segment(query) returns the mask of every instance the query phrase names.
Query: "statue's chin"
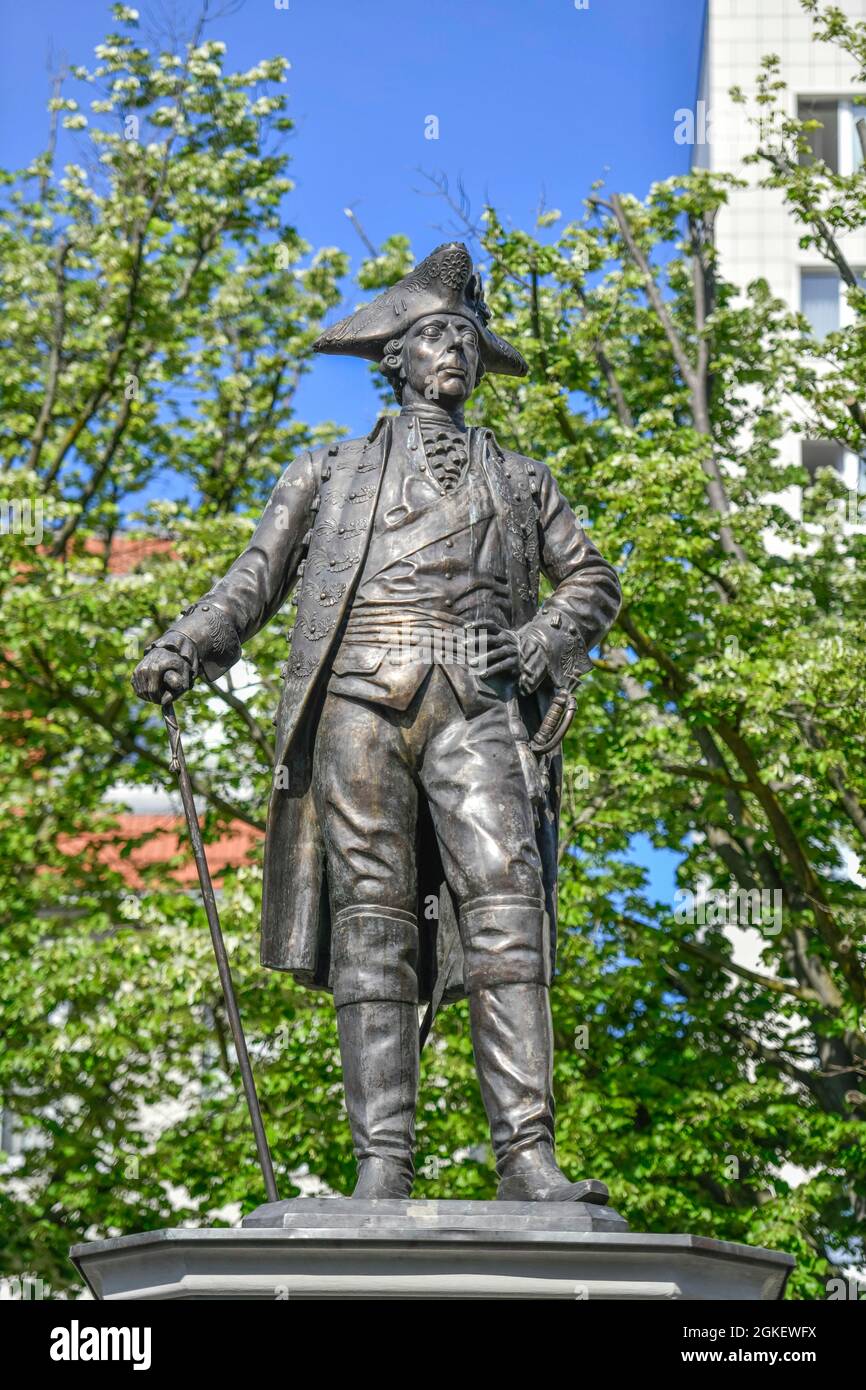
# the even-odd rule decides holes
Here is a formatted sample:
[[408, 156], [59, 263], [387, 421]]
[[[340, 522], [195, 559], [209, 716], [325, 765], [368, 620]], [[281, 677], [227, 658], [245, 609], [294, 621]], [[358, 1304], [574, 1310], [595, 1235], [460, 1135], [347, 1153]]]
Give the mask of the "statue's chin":
[[445, 398], [450, 402], [461, 403], [467, 399], [472, 392], [466, 379], [454, 376], [441, 379], [438, 383], [439, 399]]

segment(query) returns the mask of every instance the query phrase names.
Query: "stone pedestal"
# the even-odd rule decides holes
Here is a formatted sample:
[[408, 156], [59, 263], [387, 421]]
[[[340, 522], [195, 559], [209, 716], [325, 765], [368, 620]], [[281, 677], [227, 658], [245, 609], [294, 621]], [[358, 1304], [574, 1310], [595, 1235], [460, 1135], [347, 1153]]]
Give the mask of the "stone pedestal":
[[781, 1298], [794, 1259], [786, 1254], [688, 1235], [655, 1235], [630, 1232], [626, 1222], [611, 1208], [578, 1203], [516, 1203], [473, 1201], [364, 1201], [301, 1198], [265, 1205], [246, 1218], [241, 1228], [168, 1229], [77, 1245], [71, 1250], [71, 1259], [98, 1300], [198, 1299], [532, 1298], [584, 1300], [771, 1300]]

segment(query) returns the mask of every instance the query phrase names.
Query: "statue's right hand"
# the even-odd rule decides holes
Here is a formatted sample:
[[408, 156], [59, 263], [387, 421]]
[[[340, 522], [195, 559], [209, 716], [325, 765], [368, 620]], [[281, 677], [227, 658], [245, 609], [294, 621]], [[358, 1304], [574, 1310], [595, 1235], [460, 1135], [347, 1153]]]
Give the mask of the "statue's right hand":
[[154, 647], [144, 657], [135, 669], [132, 678], [133, 687], [140, 697], [155, 703], [161, 703], [167, 694], [174, 700], [191, 689], [194, 681], [192, 668], [185, 658], [168, 648]]

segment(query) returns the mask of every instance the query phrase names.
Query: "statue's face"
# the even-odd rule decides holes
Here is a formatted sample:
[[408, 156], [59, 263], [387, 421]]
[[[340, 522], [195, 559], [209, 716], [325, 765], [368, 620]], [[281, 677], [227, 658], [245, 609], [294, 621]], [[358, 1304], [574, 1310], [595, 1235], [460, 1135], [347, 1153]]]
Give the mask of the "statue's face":
[[409, 385], [417, 396], [431, 400], [443, 398], [452, 403], [461, 403], [469, 398], [475, 385], [479, 362], [479, 343], [477, 331], [471, 321], [457, 314], [445, 313], [428, 315], [414, 323], [406, 335], [403, 352], [403, 370]]

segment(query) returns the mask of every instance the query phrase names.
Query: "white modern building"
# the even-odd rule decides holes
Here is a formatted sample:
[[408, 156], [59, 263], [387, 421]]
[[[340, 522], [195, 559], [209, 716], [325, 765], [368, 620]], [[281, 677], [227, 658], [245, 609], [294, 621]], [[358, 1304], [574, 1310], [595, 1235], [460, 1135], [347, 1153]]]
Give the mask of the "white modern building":
[[[757, 132], [748, 119], [755, 109], [733, 103], [729, 93], [735, 85], [751, 97], [763, 56], [778, 54], [790, 114], [823, 123], [811, 138], [815, 153], [839, 174], [851, 173], [864, 159], [855, 121], [866, 116], [866, 106], [856, 107], [853, 97], [866, 94], [866, 86], [855, 84], [857, 65], [835, 44], [819, 43], [814, 38], [812, 20], [797, 0], [706, 0], [695, 124], [694, 165], [747, 178], [751, 187], [736, 194], [718, 218], [717, 238], [722, 274], [740, 287], [762, 276], [775, 294], [803, 312], [818, 336], [845, 325], [849, 313], [839, 276], [816, 251], [799, 248], [800, 231], [779, 191], [757, 187], [762, 168], [742, 163], [757, 143]], [[793, 462], [798, 451], [809, 470], [828, 465], [835, 467], [853, 491], [866, 491], [866, 462], [831, 441], [805, 440], [793, 435], [784, 443]], [[849, 263], [857, 273], [866, 272], [866, 234], [863, 230], [840, 240]], [[866, 20], [866, 0], [833, 0], [851, 18]]]

